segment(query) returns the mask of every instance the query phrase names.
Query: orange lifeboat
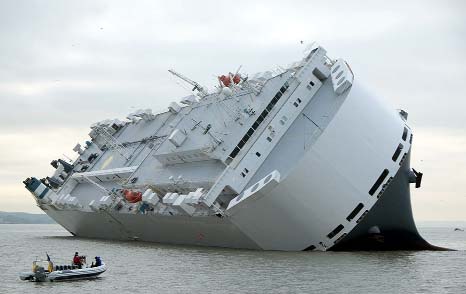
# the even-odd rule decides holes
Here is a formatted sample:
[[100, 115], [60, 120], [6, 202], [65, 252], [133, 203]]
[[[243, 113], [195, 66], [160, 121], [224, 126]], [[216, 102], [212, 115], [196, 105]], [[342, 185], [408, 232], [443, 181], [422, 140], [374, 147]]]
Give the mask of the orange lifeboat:
[[[223, 75], [218, 77], [219, 80], [224, 86], [229, 87], [231, 83], [231, 79], [230, 75]], [[241, 80], [241, 76], [238, 74], [237, 74], [233, 76], [233, 83], [238, 85]]]
[[123, 193], [124, 195], [126, 200], [130, 203], [136, 203], [142, 200], [142, 192], [133, 191], [125, 189], [124, 191], [123, 189]]

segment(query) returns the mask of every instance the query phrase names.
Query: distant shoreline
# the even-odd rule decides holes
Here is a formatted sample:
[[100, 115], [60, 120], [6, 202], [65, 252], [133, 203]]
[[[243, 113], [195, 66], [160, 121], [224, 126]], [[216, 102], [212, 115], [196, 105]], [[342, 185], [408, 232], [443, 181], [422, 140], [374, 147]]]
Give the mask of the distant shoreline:
[[56, 224], [56, 222], [46, 214], [38, 214], [19, 212], [0, 212], [0, 224]]

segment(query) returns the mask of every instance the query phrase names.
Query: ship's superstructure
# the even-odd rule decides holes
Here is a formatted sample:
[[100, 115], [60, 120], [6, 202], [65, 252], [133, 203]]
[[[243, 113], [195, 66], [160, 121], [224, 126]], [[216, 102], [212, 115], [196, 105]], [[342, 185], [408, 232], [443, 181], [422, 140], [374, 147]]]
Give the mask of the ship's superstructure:
[[423, 174], [410, 170], [409, 159], [413, 135], [408, 125], [406, 112], [392, 109], [368, 92], [356, 81], [349, 65], [343, 59], [331, 60], [323, 47], [314, 45], [307, 48], [303, 59], [284, 69], [257, 74], [249, 78], [236, 72], [220, 76], [218, 90], [211, 93], [199, 84], [175, 72], [171, 72], [192, 85], [197, 94], [169, 104], [167, 112], [155, 114], [149, 109], [130, 113], [125, 120], [105, 120], [91, 125], [90, 140], [72, 149], [80, 155], [74, 162], [54, 161], [55, 175], [43, 179], [29, 178], [23, 183], [35, 196], [39, 207], [75, 236], [115, 239], [133, 239], [158, 242], [272, 250], [322, 250], [351, 248], [412, 249], [428, 248], [428, 244], [418, 235], [411, 213], [409, 183], [419, 183]]

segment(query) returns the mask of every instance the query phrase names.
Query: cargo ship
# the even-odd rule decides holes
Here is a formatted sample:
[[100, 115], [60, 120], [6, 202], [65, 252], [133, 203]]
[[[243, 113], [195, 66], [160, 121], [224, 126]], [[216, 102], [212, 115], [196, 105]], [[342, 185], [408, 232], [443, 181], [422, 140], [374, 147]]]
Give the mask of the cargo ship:
[[407, 111], [391, 108], [386, 102], [367, 90], [344, 59], [331, 59], [322, 46], [314, 43], [307, 47], [301, 58], [285, 67], [248, 76], [239, 70], [218, 76], [218, 83], [212, 91], [174, 70], [169, 72], [193, 87], [191, 95], [169, 103], [167, 112], [153, 113], [151, 109], [142, 109], [129, 114], [125, 119], [107, 119], [90, 125], [89, 141], [78, 143], [74, 148], [76, 160], [57, 159], [50, 163], [56, 169], [53, 175], [40, 179], [31, 176], [23, 182], [41, 209], [74, 236], [118, 240], [137, 240], [154, 242], [268, 250], [298, 251], [307, 250], [418, 250], [434, 248], [419, 235], [413, 219], [410, 197], [410, 186], [420, 187], [423, 174], [409, 167], [413, 133], [407, 121]]

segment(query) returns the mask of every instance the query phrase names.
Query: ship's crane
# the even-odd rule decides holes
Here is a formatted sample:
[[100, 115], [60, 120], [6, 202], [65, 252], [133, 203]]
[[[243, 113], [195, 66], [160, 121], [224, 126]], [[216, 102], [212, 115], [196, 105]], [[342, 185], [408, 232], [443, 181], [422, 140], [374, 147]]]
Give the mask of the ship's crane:
[[199, 84], [196, 82], [173, 70], [170, 69], [169, 72], [175, 76], [192, 85], [193, 87], [192, 91], [196, 90], [200, 92], [201, 97], [204, 97], [208, 95], [209, 94], [207, 90]]

